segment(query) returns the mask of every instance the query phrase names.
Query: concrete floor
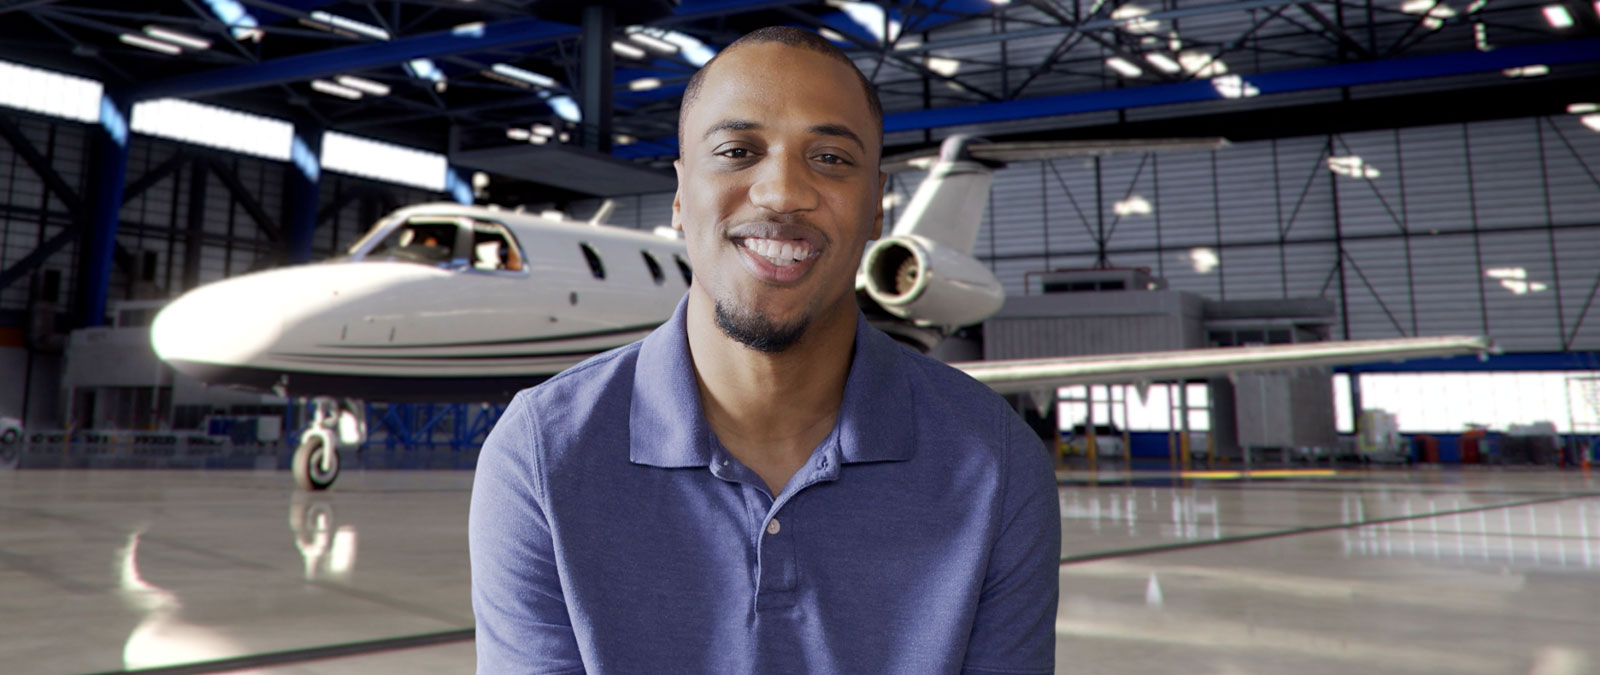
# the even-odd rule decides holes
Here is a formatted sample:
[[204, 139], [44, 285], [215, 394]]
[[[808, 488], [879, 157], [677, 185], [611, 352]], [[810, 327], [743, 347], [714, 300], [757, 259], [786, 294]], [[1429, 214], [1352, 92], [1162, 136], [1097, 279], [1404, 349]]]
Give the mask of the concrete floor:
[[[1238, 481], [1186, 480], [1167, 472], [1062, 473], [1062, 596], [1057, 621], [1059, 673], [1413, 673], [1574, 675], [1600, 672], [1600, 486], [1585, 472], [1423, 469]], [[0, 670], [16, 675], [105, 672], [244, 656], [255, 670], [226, 671], [220, 664], [185, 671], [295, 674], [471, 673], [473, 662], [465, 524], [471, 480], [470, 472], [347, 472], [328, 494], [298, 494], [285, 473], [266, 471], [0, 471]]]

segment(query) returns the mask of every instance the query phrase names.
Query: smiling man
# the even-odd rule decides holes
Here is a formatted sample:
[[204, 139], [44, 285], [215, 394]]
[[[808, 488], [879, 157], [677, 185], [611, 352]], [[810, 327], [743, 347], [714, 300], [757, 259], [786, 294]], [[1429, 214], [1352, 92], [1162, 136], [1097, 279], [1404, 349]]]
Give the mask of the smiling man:
[[998, 396], [954, 369], [909, 351], [868, 325], [855, 305], [854, 278], [865, 245], [882, 230], [882, 113], [870, 84], [838, 49], [812, 32], [768, 27], [728, 46], [691, 80], [682, 103], [675, 224], [684, 230], [696, 278], [672, 318], [645, 340], [590, 360], [515, 398], [481, 452], [473, 493], [470, 530], [479, 673], [788, 672], [851, 673], [1047, 673], [1053, 670], [1060, 534], [1055, 484], [1048, 453]]

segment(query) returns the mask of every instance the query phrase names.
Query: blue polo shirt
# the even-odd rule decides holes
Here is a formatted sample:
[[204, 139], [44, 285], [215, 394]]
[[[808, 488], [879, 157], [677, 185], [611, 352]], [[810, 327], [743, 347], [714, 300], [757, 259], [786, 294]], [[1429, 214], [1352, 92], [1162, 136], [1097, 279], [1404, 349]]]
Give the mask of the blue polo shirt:
[[469, 516], [472, 588], [479, 673], [1050, 673], [1054, 663], [1060, 536], [1058, 501], [1050, 457], [1034, 433], [988, 388], [949, 366], [911, 352], [858, 318], [855, 347], [836, 427], [780, 494], [772, 495], [761, 478], [720, 445], [703, 415], [685, 330], [685, 302], [667, 323], [640, 342], [599, 356], [515, 397], [479, 457]]

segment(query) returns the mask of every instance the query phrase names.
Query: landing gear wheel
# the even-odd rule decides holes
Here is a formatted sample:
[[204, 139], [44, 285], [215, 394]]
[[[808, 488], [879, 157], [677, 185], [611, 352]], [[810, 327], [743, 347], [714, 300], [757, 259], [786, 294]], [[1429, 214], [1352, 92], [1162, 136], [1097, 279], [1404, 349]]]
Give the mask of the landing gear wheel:
[[[333, 483], [339, 472], [339, 459], [337, 450], [327, 447], [320, 436], [311, 435], [300, 444], [293, 457], [291, 470], [298, 487], [309, 490], [325, 490]], [[328, 465], [324, 466], [324, 454]]]

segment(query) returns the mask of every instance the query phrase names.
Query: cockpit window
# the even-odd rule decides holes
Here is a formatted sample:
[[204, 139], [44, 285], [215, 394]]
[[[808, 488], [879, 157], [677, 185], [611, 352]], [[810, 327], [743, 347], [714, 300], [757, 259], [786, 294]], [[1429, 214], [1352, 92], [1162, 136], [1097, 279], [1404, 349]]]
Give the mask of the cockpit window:
[[523, 259], [512, 238], [503, 226], [496, 224], [476, 223], [473, 230], [473, 251], [472, 264], [474, 269], [486, 271], [509, 271], [515, 272], [523, 270]]
[[452, 220], [447, 222], [412, 220], [396, 228], [364, 255], [367, 260], [411, 262], [432, 265], [444, 265], [452, 261], [459, 226]]

